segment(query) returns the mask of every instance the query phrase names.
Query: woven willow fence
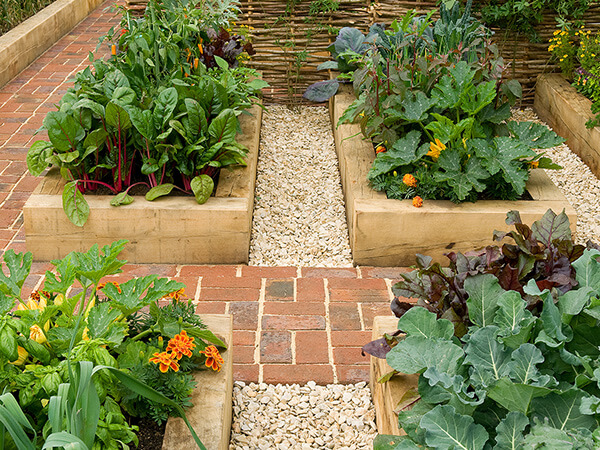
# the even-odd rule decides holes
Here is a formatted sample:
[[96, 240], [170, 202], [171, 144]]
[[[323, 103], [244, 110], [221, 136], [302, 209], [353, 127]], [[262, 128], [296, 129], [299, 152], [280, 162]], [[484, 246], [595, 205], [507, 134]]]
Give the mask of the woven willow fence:
[[[389, 24], [409, 10], [415, 9], [421, 14], [436, 8], [435, 0], [396, 1], [392, 0], [340, 0], [336, 11], [314, 15], [308, 14], [312, 0], [296, 0], [294, 8], [288, 8], [293, 0], [240, 0], [242, 13], [237, 24], [251, 27], [251, 35], [256, 53], [248, 65], [263, 72], [263, 77], [272, 86], [264, 92], [265, 102], [296, 103], [302, 100], [301, 95], [309, 84], [329, 78], [327, 72], [316, 72], [317, 65], [331, 58], [326, 49], [335, 39], [335, 30], [345, 26], [357, 27], [365, 33], [373, 23]], [[532, 43], [527, 36], [495, 28], [494, 39], [505, 61], [510, 64], [508, 75], [519, 80], [523, 87], [523, 105], [532, 104], [536, 79], [538, 74], [557, 70], [557, 66], [549, 62], [548, 41], [556, 29], [556, 22], [552, 14], [545, 14], [544, 19], [536, 28], [540, 43]], [[600, 4], [588, 9], [585, 18], [586, 28], [596, 31], [600, 30]], [[147, 0], [127, 0], [130, 8], [142, 10]]]

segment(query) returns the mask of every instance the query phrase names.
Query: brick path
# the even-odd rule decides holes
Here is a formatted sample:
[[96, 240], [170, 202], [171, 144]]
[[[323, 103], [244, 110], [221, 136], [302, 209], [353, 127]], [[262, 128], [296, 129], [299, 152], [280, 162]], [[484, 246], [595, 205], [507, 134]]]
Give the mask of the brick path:
[[[126, 265], [119, 279], [156, 273], [185, 283], [187, 296], [196, 299], [199, 313], [231, 313], [234, 318], [234, 379], [244, 381], [262, 381], [270, 383], [303, 383], [312, 379], [321, 384], [334, 382], [349, 383], [368, 380], [368, 358], [361, 356], [360, 347], [370, 339], [373, 316], [390, 314], [391, 286], [403, 269], [385, 268], [329, 269], [283, 267], [160, 265]], [[47, 138], [43, 133], [33, 137], [47, 112], [53, 110], [69, 85], [68, 80], [88, 64], [88, 52], [95, 49], [99, 37], [119, 21], [113, 12], [103, 11], [113, 3], [108, 0], [34, 63], [0, 90], [0, 250], [26, 251], [22, 214], [23, 205], [40, 180], [27, 173], [25, 160], [28, 148], [35, 140]], [[26, 295], [42, 283], [42, 274], [52, 266], [47, 263], [35, 263], [24, 290]]]

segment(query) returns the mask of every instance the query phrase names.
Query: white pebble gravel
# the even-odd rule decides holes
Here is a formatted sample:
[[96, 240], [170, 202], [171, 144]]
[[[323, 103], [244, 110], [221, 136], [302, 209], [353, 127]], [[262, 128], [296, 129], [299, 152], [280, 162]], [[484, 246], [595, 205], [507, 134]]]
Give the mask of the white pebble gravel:
[[300, 107], [292, 109], [279, 105], [270, 105], [263, 115], [255, 197], [255, 202], [249, 261], [249, 265], [274, 266], [351, 267], [352, 262], [342, 189], [328, 109], [320, 107]]
[[230, 450], [279, 449], [283, 450], [328, 449], [348, 450], [361, 449], [370, 449], [376, 433], [376, 426], [374, 422], [374, 410], [369, 389], [364, 382], [353, 385], [334, 385], [320, 386], [311, 381], [304, 386], [296, 384], [291, 385], [246, 383], [237, 381], [234, 385], [233, 396], [233, 422], [231, 434]]
[[[554, 162], [562, 166], [563, 170], [544, 170], [554, 183], [563, 193], [569, 202], [575, 209], [577, 213], [577, 230], [573, 238], [577, 243], [584, 244], [589, 240], [600, 243], [600, 180], [593, 174], [589, 168], [576, 154], [572, 152], [565, 143], [554, 148], [542, 151]], [[523, 121], [532, 121], [543, 123], [530, 107], [523, 110], [513, 110], [513, 119]]]

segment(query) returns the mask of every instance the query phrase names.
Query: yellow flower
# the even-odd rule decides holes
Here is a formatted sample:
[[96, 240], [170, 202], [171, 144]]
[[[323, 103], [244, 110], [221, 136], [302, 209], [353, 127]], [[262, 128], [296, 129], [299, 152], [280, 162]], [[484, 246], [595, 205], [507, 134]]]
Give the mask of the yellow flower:
[[430, 142], [430, 149], [428, 153], [427, 152], [427, 156], [431, 156], [435, 161], [440, 156], [441, 152], [442, 151], [446, 149], [446, 147], [439, 139], [435, 138], [435, 144], [434, 142]]
[[411, 187], [416, 187], [417, 185], [417, 181], [415, 177], [411, 174], [408, 174], [408, 173], [404, 175], [402, 180], [405, 185]]
[[205, 366], [211, 368], [215, 371], [220, 372], [222, 366], [224, 361], [218, 350], [215, 346], [212, 345], [208, 347], [203, 351], [198, 352], [205, 355], [206, 359]]
[[182, 298], [187, 296], [185, 293], [185, 288], [180, 288], [182, 289], [177, 290], [166, 295], [162, 298], [170, 298], [174, 300], [174, 301], [178, 301]]
[[176, 361], [175, 355], [172, 353], [164, 352], [158, 353], [158, 352], [153, 354], [154, 357], [150, 358], [148, 361], [159, 365], [159, 369], [162, 373], [166, 373], [171, 367], [176, 373], [179, 369], [179, 365]]
[[29, 338], [35, 341], [40, 344], [44, 344], [47, 340], [45, 335], [41, 328], [37, 325], [34, 325], [30, 327], [30, 334]]
[[23, 365], [28, 356], [28, 352], [22, 347], [18, 345], [18, 359], [14, 361], [10, 362], [10, 364], [17, 365]]
[[534, 169], [539, 167], [539, 161], [535, 160], [537, 161], [529, 161], [528, 164], [530, 168]]

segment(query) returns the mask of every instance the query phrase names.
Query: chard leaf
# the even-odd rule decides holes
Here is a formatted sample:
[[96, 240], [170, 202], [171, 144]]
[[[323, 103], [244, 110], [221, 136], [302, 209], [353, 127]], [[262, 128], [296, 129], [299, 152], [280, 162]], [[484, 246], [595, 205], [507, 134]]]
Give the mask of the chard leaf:
[[496, 428], [496, 445], [494, 446], [494, 450], [517, 450], [523, 448], [522, 446], [524, 439], [523, 433], [529, 424], [529, 420], [523, 413], [511, 410]]
[[210, 143], [211, 146], [219, 142], [229, 143], [234, 142], [237, 131], [238, 122], [234, 112], [232, 109], [224, 109], [217, 117], [213, 119], [208, 128], [208, 132], [211, 138]]
[[138, 132], [147, 140], [152, 140], [154, 136], [154, 130], [155, 132], [152, 116], [151, 110], [142, 110], [138, 108], [132, 107], [129, 109], [130, 119], [133, 125]]
[[81, 227], [85, 224], [89, 216], [89, 206], [83, 195], [77, 187], [77, 180], [66, 183], [62, 196], [63, 208], [68, 218], [76, 226]]
[[420, 423], [420, 427], [425, 429], [425, 439], [428, 447], [436, 449], [452, 449], [479, 450], [483, 449], [490, 436], [482, 425], [475, 424], [472, 417], [457, 414], [454, 407], [446, 405], [439, 405], [424, 415]]
[[469, 318], [474, 324], [480, 327], [485, 327], [494, 323], [494, 319], [498, 306], [498, 302], [505, 292], [500, 286], [497, 278], [491, 274], [479, 274], [465, 279], [464, 287], [469, 295], [467, 302]]
[[174, 185], [170, 183], [166, 183], [156, 186], [151, 189], [146, 193], [145, 198], [148, 201], [152, 201], [159, 197], [167, 195], [174, 189]]
[[132, 124], [129, 114], [122, 106], [112, 101], [107, 104], [106, 109], [106, 123], [117, 129], [124, 130], [131, 128]]
[[585, 392], [575, 388], [572, 388], [562, 393], [552, 393], [542, 398], [537, 398], [532, 401], [532, 417], [537, 418], [541, 421], [546, 421], [553, 427], [564, 431], [572, 429], [583, 428], [592, 429], [598, 426], [595, 418], [588, 415], [582, 414], [580, 410], [582, 399], [589, 396]]
[[387, 355], [386, 359], [389, 365], [394, 369], [402, 373], [411, 374], [423, 371], [430, 367], [436, 366], [439, 371], [451, 374], [455, 374], [457, 369], [458, 361], [463, 357], [463, 350], [458, 346], [448, 340], [439, 338], [427, 338], [420, 336], [410, 336], [397, 344]]
[[135, 199], [131, 196], [125, 191], [118, 194], [114, 197], [111, 199], [110, 204], [115, 207], [118, 206], [131, 204], [134, 200]]
[[427, 338], [440, 338], [450, 340], [454, 333], [454, 327], [450, 321], [443, 319], [437, 320], [436, 315], [423, 307], [418, 306], [414, 306], [402, 315], [398, 323], [398, 328], [410, 336], [421, 336]]
[[477, 386], [488, 387], [507, 374], [507, 366], [510, 356], [510, 352], [506, 349], [504, 345], [498, 342], [498, 335], [499, 329], [495, 326], [489, 326], [484, 328], [479, 329], [473, 333], [465, 349], [466, 356], [464, 362], [473, 366], [470, 370], [472, 382]]
[[518, 411], [528, 416], [531, 403], [534, 398], [546, 396], [553, 391], [546, 387], [535, 386], [513, 382], [507, 378], [503, 378], [498, 381], [487, 391], [487, 396], [509, 411]]
[[571, 240], [571, 231], [569, 225], [569, 219], [564, 210], [558, 215], [549, 209], [540, 220], [535, 221], [532, 225], [531, 229], [534, 238], [541, 242], [548, 248], [550, 248], [553, 241], [556, 240]]
[[162, 90], [156, 99], [154, 109], [152, 115], [154, 124], [154, 128], [160, 130], [166, 125], [171, 118], [177, 104], [178, 96], [176, 88], [170, 87]]
[[52, 153], [52, 145], [48, 142], [39, 140], [35, 142], [28, 151], [26, 159], [28, 170], [34, 176], [39, 176], [45, 170], [48, 165], [46, 160]]
[[191, 188], [194, 193], [196, 200], [198, 204], [204, 204], [210, 197], [213, 191], [214, 187], [214, 182], [212, 178], [206, 174], [202, 174], [193, 178], [191, 182]]
[[77, 147], [77, 143], [85, 138], [85, 130], [77, 120], [71, 116], [61, 111], [52, 111], [47, 113], [43, 121], [44, 126], [47, 130], [50, 141], [57, 151], [62, 152], [74, 151]]

